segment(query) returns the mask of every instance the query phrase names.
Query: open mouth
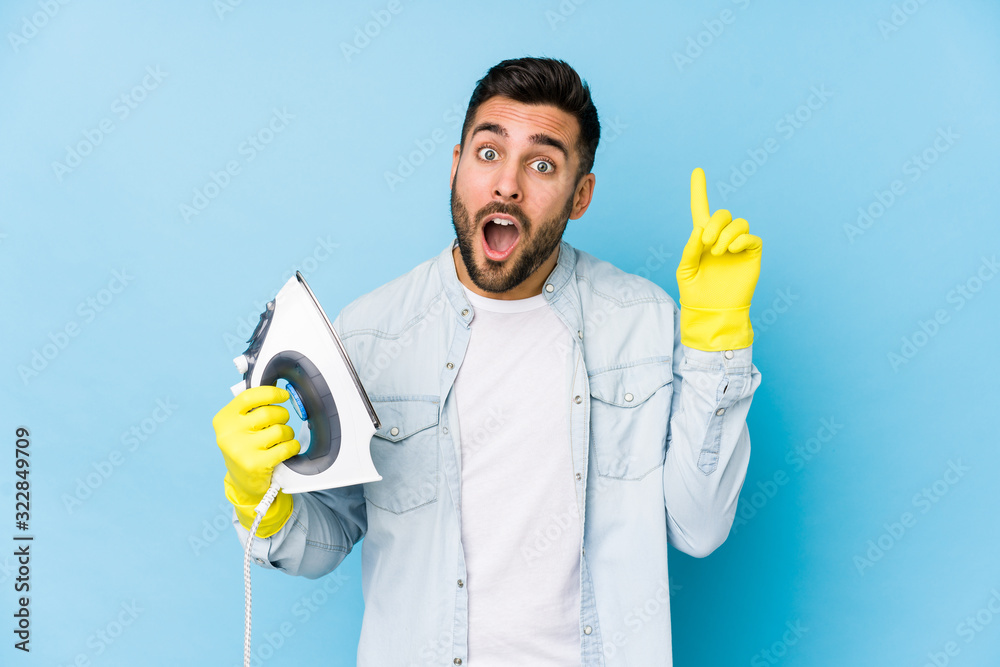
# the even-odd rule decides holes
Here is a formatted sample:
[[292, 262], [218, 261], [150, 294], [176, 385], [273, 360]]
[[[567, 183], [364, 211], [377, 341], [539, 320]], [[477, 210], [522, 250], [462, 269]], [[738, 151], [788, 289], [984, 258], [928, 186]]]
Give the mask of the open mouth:
[[483, 248], [487, 257], [495, 261], [502, 261], [511, 255], [518, 243], [521, 234], [520, 225], [514, 218], [504, 215], [493, 215], [488, 217], [482, 228], [483, 242]]

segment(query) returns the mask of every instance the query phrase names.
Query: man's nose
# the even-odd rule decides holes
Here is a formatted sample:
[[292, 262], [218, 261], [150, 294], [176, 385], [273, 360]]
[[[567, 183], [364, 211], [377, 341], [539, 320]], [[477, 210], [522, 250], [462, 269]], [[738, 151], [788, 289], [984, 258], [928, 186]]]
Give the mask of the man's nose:
[[518, 178], [518, 168], [516, 163], [507, 162], [497, 173], [497, 179], [494, 185], [494, 189], [493, 196], [504, 200], [519, 201], [523, 198], [520, 184]]

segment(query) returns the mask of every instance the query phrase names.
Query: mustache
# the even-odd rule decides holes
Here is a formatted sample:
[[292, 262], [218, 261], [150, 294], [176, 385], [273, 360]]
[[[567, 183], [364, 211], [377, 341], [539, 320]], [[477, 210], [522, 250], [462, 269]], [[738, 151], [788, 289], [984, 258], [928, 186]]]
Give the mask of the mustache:
[[481, 223], [488, 217], [492, 215], [499, 214], [508, 215], [517, 219], [520, 223], [524, 232], [528, 231], [531, 224], [527, 217], [519, 207], [501, 202], [491, 202], [480, 210], [476, 217], [477, 224]]

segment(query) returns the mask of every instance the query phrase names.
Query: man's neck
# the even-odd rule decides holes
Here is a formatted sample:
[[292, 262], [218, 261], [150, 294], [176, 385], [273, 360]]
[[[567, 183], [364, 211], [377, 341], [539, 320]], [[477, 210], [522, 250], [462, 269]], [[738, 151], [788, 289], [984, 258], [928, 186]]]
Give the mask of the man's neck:
[[481, 289], [474, 283], [469, 275], [460, 251], [456, 244], [452, 251], [457, 274], [461, 283], [474, 293], [487, 298], [503, 300], [511, 300], [522, 299], [541, 294], [545, 281], [555, 268], [557, 264], [560, 250], [558, 246], [544, 263], [524, 281], [508, 291], [499, 293], [487, 292]]

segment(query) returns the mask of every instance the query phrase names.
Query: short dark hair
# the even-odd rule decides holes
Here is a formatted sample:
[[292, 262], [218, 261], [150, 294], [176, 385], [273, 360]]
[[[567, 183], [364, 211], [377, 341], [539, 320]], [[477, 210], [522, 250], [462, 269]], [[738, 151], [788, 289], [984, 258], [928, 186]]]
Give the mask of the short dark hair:
[[470, 99], [462, 130], [460, 150], [464, 151], [466, 137], [478, 109], [489, 97], [502, 96], [524, 104], [550, 104], [573, 116], [578, 120], [580, 131], [577, 147], [580, 163], [576, 179], [591, 172], [600, 136], [600, 125], [597, 111], [592, 99], [588, 85], [569, 64], [561, 60], [549, 58], [524, 57], [505, 60], [491, 67], [483, 78], [478, 81]]

